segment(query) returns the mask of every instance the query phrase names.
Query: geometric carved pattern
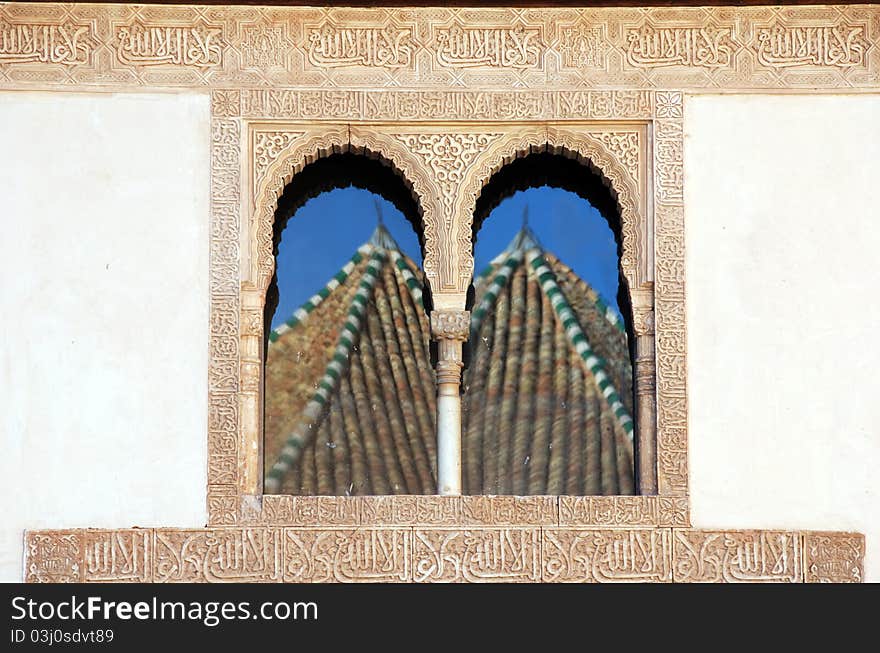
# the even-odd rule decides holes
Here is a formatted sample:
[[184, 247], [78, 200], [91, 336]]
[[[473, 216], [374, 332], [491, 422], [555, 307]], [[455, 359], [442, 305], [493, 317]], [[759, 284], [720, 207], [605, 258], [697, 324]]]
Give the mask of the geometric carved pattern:
[[651, 527], [605, 528], [511, 525], [505, 526], [432, 527], [428, 526], [222, 527], [203, 529], [149, 529], [33, 531], [26, 533], [26, 582], [388, 582], [723, 582], [862, 582], [864, 559], [864, 538], [856, 533], [765, 531], [707, 531]]
[[417, 8], [402, 12], [392, 7], [364, 10], [353, 16], [346, 8], [274, 7], [272, 13], [242, 12], [233, 7], [156, 7], [146, 11], [130, 7], [47, 4], [36, 7], [8, 3], [0, 11], [0, 66], [6, 66], [17, 84], [33, 85], [57, 82], [167, 86], [256, 87], [299, 86], [303, 88], [339, 87], [340, 78], [348, 88], [476, 87], [549, 89], [593, 87], [616, 88], [846, 88], [877, 85], [880, 68], [876, 8], [817, 6], [792, 11], [778, 7], [700, 8], [591, 8], [588, 20], [577, 9], [547, 8], [532, 13], [512, 8]]
[[805, 581], [811, 583], [863, 583], [864, 573], [865, 539], [863, 535], [855, 533], [813, 532], [808, 532], [804, 534]]

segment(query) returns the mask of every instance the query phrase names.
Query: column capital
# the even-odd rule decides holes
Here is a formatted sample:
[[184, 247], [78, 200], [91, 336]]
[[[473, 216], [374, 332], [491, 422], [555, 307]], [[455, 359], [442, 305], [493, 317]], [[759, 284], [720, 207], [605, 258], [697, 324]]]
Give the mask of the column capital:
[[433, 310], [430, 315], [430, 322], [432, 339], [437, 340], [450, 340], [463, 342], [468, 340], [470, 329], [470, 311]]

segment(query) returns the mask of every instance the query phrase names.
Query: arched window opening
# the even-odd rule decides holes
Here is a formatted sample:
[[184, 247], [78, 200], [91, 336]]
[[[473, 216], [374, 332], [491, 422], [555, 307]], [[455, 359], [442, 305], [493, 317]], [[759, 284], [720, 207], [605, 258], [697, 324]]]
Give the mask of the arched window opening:
[[435, 389], [429, 349], [429, 326], [424, 304], [429, 303], [421, 270], [420, 215], [419, 204], [401, 177], [381, 161], [354, 154], [336, 154], [313, 162], [296, 175], [280, 197], [274, 230], [276, 269], [265, 303], [264, 488], [266, 493], [315, 495], [432, 494], [436, 485]]
[[634, 411], [631, 323], [627, 287], [620, 268], [619, 214], [611, 191], [584, 165], [559, 155], [533, 154], [508, 164], [493, 176], [478, 201], [475, 219], [475, 266], [482, 272], [475, 277], [471, 295], [471, 334], [466, 351], [463, 393], [462, 481], [464, 494], [567, 495], [625, 495], [634, 493]]

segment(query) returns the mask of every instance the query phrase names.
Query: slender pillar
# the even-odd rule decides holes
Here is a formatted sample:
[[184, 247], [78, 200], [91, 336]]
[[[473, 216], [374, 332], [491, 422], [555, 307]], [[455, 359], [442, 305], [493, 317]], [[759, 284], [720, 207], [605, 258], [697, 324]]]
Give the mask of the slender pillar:
[[431, 311], [431, 326], [432, 338], [438, 342], [438, 358], [436, 373], [438, 389], [437, 416], [438, 445], [437, 449], [438, 495], [460, 495], [462, 490], [462, 423], [460, 386], [463, 366], [462, 355], [462, 346], [469, 336], [470, 313], [466, 311], [435, 311]]
[[258, 495], [262, 486], [263, 442], [261, 426], [262, 418], [262, 375], [263, 363], [262, 359], [263, 309], [264, 302], [263, 297], [251, 283], [246, 282], [242, 284], [241, 297], [240, 343], [239, 348], [240, 366], [239, 409], [240, 426], [239, 461], [239, 492], [244, 495]]
[[636, 436], [634, 444], [637, 470], [637, 493], [641, 495], [656, 495], [658, 491], [657, 473], [656, 428], [656, 375], [654, 330], [654, 313], [652, 308], [644, 308], [640, 310], [634, 310], [635, 350], [634, 372], [635, 382], [635, 402]]

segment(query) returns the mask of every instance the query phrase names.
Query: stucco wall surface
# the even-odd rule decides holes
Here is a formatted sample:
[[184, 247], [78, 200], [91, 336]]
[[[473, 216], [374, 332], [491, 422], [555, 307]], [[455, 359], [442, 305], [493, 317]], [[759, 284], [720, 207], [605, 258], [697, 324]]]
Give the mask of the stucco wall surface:
[[880, 318], [880, 303], [874, 300], [879, 281], [880, 230], [877, 223], [880, 200], [880, 94], [837, 96], [777, 95], [691, 96], [685, 100], [685, 216], [686, 232], [690, 486], [694, 527], [812, 528], [862, 531], [866, 536], [866, 581], [880, 581], [880, 405], [876, 398], [880, 353], [875, 334]]
[[210, 133], [208, 96], [192, 94], [113, 94], [0, 92], [0, 274], [3, 280], [0, 292], [0, 411], [0, 493], [3, 497], [3, 519], [0, 528], [0, 581], [17, 581], [22, 579], [22, 530], [28, 528], [95, 526], [168, 525], [196, 526], [205, 524], [208, 321], [209, 174]]

